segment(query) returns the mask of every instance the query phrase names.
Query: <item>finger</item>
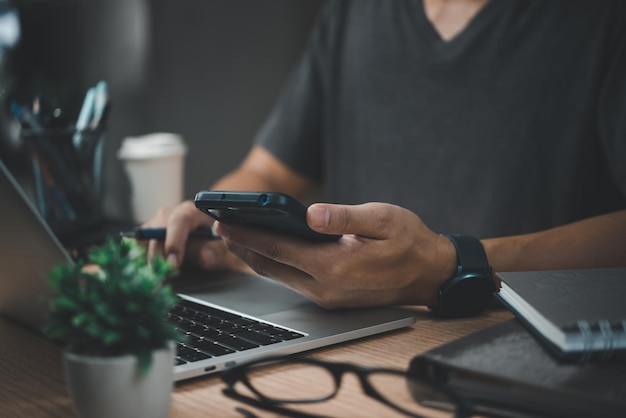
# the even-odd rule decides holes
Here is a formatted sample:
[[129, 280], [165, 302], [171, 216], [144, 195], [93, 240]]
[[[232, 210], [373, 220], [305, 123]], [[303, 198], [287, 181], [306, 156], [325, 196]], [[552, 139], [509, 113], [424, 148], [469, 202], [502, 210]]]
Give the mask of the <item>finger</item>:
[[214, 227], [216, 233], [226, 239], [239, 245], [239, 246], [251, 249], [255, 252], [273, 260], [286, 264], [293, 265], [291, 261], [295, 254], [304, 252], [311, 244], [296, 238], [291, 237], [286, 234], [277, 233], [269, 230], [215, 222]]
[[227, 258], [226, 254], [228, 250], [222, 240], [212, 240], [208, 241], [204, 240], [191, 240], [186, 243], [187, 248], [185, 254], [185, 260], [191, 262], [204, 269], [221, 269], [226, 267]]
[[225, 240], [230, 251], [242, 260], [259, 275], [275, 280], [297, 292], [302, 294], [308, 297], [314, 294], [319, 285], [309, 274], [294, 267], [284, 264], [260, 254], [249, 248], [238, 244], [229, 240]]
[[[160, 208], [157, 212], [153, 218], [146, 222], [141, 225], [142, 228], [152, 228], [161, 227], [165, 225], [169, 216], [170, 209], [164, 208]], [[163, 256], [163, 242], [156, 240], [138, 240], [139, 243], [147, 248], [147, 256], [148, 260], [153, 260], [155, 256], [159, 255]]]
[[215, 231], [230, 242], [236, 244], [270, 260], [292, 267], [316, 278], [324, 269], [331, 268], [325, 263], [320, 263], [320, 260], [327, 260], [340, 257], [354, 249], [354, 237], [343, 237], [336, 242], [320, 243], [312, 243], [284, 234], [276, 233], [269, 231], [216, 222]]
[[213, 222], [212, 218], [204, 214], [196, 209], [194, 203], [190, 201], [186, 201], [179, 205], [171, 212], [166, 225], [167, 231], [163, 247], [163, 254], [176, 268], [181, 266], [186, 249], [188, 237], [190, 232], [200, 226], [210, 226]]
[[287, 284], [296, 280], [312, 280], [309, 275], [293, 267], [264, 256], [247, 247], [235, 243], [227, 240], [229, 250], [245, 262], [258, 274], [265, 277], [278, 280]]
[[389, 225], [393, 222], [392, 205], [376, 203], [369, 203], [358, 205], [340, 205], [321, 203], [311, 204], [307, 210], [307, 222], [311, 228], [321, 233], [334, 234], [351, 234], [376, 239], [386, 239], [389, 235]]
[[163, 256], [164, 252], [164, 246], [162, 241], [154, 240], [150, 240], [146, 243], [148, 251], [147, 253], [148, 259], [148, 260], [152, 261], [157, 255], [159, 255]]

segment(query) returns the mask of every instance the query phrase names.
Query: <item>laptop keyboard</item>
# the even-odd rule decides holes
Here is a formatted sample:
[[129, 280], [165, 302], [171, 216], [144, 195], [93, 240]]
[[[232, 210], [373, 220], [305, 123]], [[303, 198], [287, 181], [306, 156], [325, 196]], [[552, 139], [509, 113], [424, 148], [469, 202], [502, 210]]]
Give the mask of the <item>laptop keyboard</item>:
[[304, 337], [304, 334], [238, 315], [230, 312], [184, 300], [171, 309], [166, 319], [174, 324], [176, 328], [187, 335], [187, 340], [183, 343], [178, 343], [174, 364], [177, 365], [204, 360], [213, 357], [224, 355], [294, 339]]

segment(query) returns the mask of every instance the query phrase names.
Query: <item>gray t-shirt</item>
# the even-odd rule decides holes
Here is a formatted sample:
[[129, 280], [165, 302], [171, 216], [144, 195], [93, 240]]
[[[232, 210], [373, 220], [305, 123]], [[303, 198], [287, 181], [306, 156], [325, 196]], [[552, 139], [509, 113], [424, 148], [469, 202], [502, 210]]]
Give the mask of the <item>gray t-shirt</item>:
[[328, 201], [337, 203], [390, 202], [413, 210], [436, 232], [469, 234], [483, 238], [537, 231], [626, 207], [626, 2], [594, 0], [491, 0], [459, 35], [449, 42], [443, 42], [425, 15], [421, 0], [357, 0], [330, 2], [323, 11], [308, 46], [255, 141], [293, 169], [324, 184]]

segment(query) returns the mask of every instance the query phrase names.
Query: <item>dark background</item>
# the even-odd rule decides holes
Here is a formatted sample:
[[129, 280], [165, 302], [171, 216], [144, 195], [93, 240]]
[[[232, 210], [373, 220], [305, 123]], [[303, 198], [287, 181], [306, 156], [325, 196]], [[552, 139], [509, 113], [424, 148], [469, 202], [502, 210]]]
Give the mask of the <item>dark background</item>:
[[68, 116], [75, 117], [87, 89], [103, 79], [108, 82], [112, 106], [106, 142], [104, 212], [109, 217], [128, 217], [130, 213], [128, 180], [115, 154], [124, 137], [160, 131], [181, 133], [189, 147], [185, 175], [185, 197], [189, 198], [235, 167], [249, 149], [253, 136], [270, 110], [291, 67], [301, 52], [321, 4], [321, 0], [265, 0], [261, 1], [229, 0], [12, 0], [12, 5], [18, 9], [21, 29], [21, 41], [3, 64], [9, 76], [3, 98], [27, 104], [36, 94], [45, 94], [63, 106]]

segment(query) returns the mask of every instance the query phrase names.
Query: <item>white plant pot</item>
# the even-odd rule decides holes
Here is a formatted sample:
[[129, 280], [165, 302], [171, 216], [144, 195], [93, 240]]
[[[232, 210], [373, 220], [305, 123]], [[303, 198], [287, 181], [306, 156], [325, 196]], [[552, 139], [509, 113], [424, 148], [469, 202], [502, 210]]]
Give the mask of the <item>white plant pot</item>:
[[137, 368], [137, 360], [135, 356], [127, 355], [116, 357], [91, 357], [64, 352], [64, 365], [68, 387], [78, 418], [152, 418], [167, 417], [173, 386], [173, 367], [174, 343], [167, 348], [154, 351], [151, 368], [144, 376], [140, 375]]

